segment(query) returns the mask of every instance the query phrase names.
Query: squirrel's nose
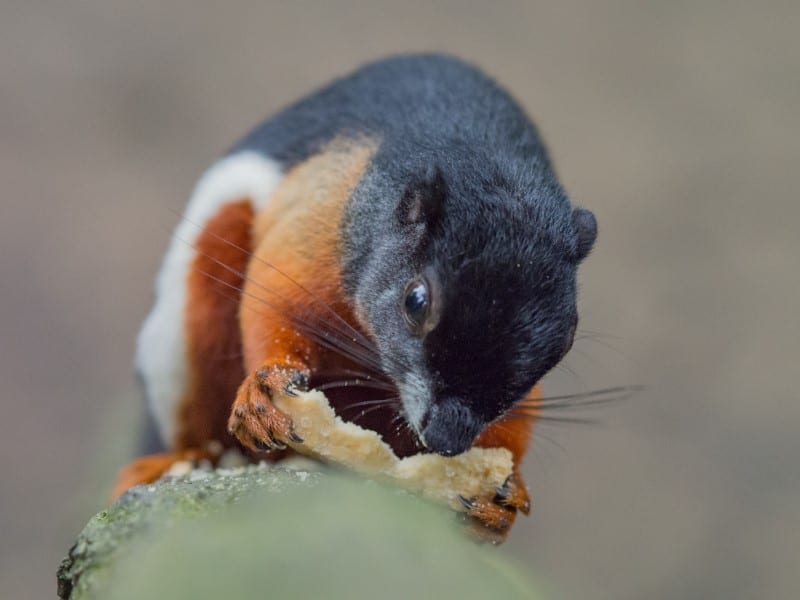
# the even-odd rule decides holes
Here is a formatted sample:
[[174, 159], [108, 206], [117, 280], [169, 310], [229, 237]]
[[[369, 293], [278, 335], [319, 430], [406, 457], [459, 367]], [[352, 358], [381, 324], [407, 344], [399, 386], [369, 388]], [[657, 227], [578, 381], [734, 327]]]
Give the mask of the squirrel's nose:
[[428, 449], [445, 456], [452, 456], [460, 454], [468, 450], [483, 427], [483, 423], [476, 417], [465, 403], [457, 398], [446, 398], [432, 406], [424, 421], [422, 436]]

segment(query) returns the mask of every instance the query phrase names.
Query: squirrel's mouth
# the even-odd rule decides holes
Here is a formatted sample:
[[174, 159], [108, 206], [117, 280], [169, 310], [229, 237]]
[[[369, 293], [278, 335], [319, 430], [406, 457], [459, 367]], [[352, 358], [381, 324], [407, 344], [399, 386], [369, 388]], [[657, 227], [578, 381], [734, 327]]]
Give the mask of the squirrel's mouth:
[[399, 392], [392, 382], [385, 378], [377, 378], [329, 377], [312, 375], [310, 388], [322, 391], [337, 415], [342, 419], [378, 433], [400, 459], [405, 457], [424, 452], [428, 452], [417, 434], [404, 416]]

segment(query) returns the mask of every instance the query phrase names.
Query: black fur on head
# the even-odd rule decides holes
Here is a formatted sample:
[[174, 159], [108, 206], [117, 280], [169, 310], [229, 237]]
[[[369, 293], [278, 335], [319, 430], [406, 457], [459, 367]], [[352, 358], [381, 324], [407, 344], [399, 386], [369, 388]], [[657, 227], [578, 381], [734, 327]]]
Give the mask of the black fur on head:
[[[385, 360], [385, 369], [398, 385], [407, 418], [429, 449], [444, 454], [457, 454], [469, 448], [483, 427], [503, 414], [561, 359], [571, 346], [577, 322], [575, 277], [577, 264], [588, 254], [596, 235], [596, 222], [589, 211], [572, 208], [554, 178], [528, 178], [482, 155], [483, 165], [475, 165], [467, 154], [458, 161], [444, 161], [418, 167], [420, 173], [405, 175], [406, 185], [395, 185], [393, 218], [381, 219], [374, 206], [375, 198], [390, 195], [379, 168], [359, 186], [359, 196], [372, 198], [373, 205], [361, 204], [362, 218], [371, 212], [373, 219], [368, 246], [359, 263], [346, 263], [345, 277], [351, 281], [354, 299]], [[402, 314], [408, 284], [420, 278], [435, 280], [426, 287], [433, 296], [436, 326], [422, 334], [410, 328]]]

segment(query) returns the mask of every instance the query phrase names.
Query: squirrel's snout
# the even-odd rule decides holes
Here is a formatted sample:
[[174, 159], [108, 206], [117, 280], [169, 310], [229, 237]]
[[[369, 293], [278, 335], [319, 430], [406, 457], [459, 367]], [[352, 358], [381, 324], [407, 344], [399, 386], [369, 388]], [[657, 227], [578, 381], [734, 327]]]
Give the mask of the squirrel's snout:
[[468, 450], [483, 427], [482, 422], [474, 416], [471, 410], [459, 398], [448, 398], [438, 403], [433, 405], [423, 421], [422, 438], [427, 448], [439, 454], [446, 456], [452, 456], [460, 454]]

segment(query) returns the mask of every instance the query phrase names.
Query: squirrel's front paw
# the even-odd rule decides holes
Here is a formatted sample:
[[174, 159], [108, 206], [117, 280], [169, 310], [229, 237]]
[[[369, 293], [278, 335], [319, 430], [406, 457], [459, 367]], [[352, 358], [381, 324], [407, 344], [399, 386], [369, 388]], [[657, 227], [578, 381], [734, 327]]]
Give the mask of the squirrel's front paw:
[[247, 377], [239, 387], [228, 423], [228, 431], [233, 435], [246, 447], [255, 451], [267, 451], [286, 448], [286, 442], [302, 443], [303, 439], [294, 432], [291, 419], [283, 412], [274, 406], [272, 398], [276, 394], [294, 395], [296, 389], [307, 389], [308, 381], [308, 373], [303, 370], [276, 365], [262, 368]]
[[488, 541], [496, 544], [504, 541], [519, 511], [526, 515], [530, 513], [530, 499], [526, 486], [517, 473], [509, 476], [501, 487], [496, 488], [492, 496], [467, 498], [460, 496], [459, 498], [466, 511], [470, 526], [470, 532], [475, 535], [482, 541]]

